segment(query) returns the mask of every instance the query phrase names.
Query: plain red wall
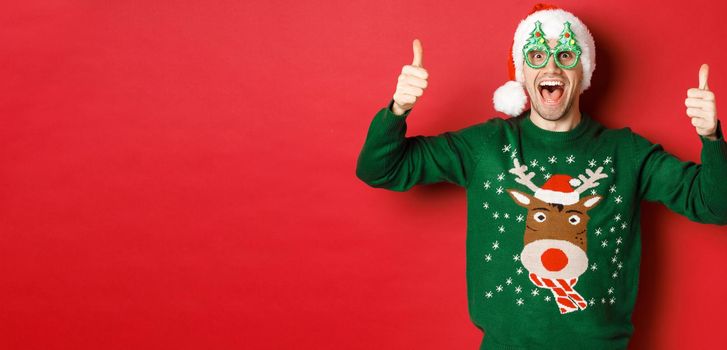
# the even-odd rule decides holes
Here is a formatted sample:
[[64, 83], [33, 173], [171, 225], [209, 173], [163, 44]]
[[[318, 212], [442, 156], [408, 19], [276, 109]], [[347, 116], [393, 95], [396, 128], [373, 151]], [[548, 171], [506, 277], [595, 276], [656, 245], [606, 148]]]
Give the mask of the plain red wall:
[[[412, 62], [411, 41], [417, 36], [424, 44], [424, 65], [430, 73], [430, 86], [409, 119], [409, 134], [435, 135], [494, 117], [491, 93], [507, 79], [506, 56], [517, 23], [527, 15], [533, 1], [466, 1], [450, 7], [441, 1], [286, 1], [197, 1], [44, 1], [4, 3], [0, 19], [0, 349], [240, 349], [477, 349], [482, 335], [468, 320], [465, 286], [465, 190], [449, 184], [419, 186], [404, 194], [370, 188], [355, 177], [355, 163], [373, 115], [391, 99], [401, 66]], [[683, 106], [687, 88], [696, 87], [700, 63], [711, 64], [710, 83], [725, 121], [727, 97], [723, 15], [727, 5], [718, 1], [654, 1], [647, 3], [616, 0], [609, 2], [556, 1], [583, 19], [596, 37], [598, 56], [593, 86], [583, 97], [583, 108], [609, 127], [628, 126], [685, 160], [699, 161], [700, 142]], [[642, 267], [632, 349], [718, 348], [727, 343], [724, 321], [727, 310], [727, 230], [723, 227], [693, 223], [656, 204], [645, 204]]]

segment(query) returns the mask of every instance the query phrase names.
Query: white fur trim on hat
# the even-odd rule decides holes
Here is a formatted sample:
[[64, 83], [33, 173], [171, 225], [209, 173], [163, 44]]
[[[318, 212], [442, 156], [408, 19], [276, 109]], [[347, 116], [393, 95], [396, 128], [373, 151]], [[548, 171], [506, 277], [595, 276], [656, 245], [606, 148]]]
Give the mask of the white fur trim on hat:
[[566, 205], [576, 204], [579, 200], [579, 193], [575, 191], [566, 193], [544, 189], [540, 188], [534, 193], [534, 197], [535, 197], [547, 203], [552, 203]]
[[591, 79], [596, 64], [595, 55], [595, 45], [594, 40], [590, 32], [587, 28], [576, 16], [569, 12], [559, 9], [546, 9], [534, 13], [525, 18], [518, 26], [514, 36], [512, 51], [513, 61], [515, 68], [516, 80], [524, 83], [523, 65], [524, 61], [522, 50], [535, 26], [535, 21], [540, 21], [546, 39], [558, 39], [564, 27], [564, 22], [568, 21], [582, 51], [580, 58], [583, 69], [583, 80], [581, 84], [581, 93], [590, 87]]
[[511, 116], [516, 116], [520, 114], [524, 111], [527, 100], [527, 95], [522, 84], [516, 81], [509, 81], [494, 91], [493, 99], [494, 105], [496, 110]]

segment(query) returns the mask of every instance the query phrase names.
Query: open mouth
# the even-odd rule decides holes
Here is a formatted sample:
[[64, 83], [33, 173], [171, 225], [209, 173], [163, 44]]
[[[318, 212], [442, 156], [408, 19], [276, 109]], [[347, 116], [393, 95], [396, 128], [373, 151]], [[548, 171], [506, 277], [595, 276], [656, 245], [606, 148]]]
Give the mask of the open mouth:
[[544, 80], [546, 81], [541, 81], [538, 87], [540, 93], [541, 99], [545, 105], [558, 105], [561, 101], [564, 94], [564, 88], [565, 84], [563, 82], [554, 80]]

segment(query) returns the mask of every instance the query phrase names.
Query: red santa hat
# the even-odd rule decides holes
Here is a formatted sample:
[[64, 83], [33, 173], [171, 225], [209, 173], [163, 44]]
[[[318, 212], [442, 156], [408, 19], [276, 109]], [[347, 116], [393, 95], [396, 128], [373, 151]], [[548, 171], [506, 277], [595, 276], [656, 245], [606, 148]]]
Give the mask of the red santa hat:
[[523, 71], [524, 59], [522, 50], [530, 34], [535, 27], [535, 22], [539, 20], [546, 39], [558, 39], [563, 30], [565, 21], [570, 22], [570, 26], [577, 39], [582, 51], [580, 58], [583, 69], [583, 80], [581, 84], [581, 92], [585, 91], [590, 85], [591, 78], [595, 67], [595, 43], [589, 30], [576, 16], [553, 5], [539, 3], [534, 6], [529, 16], [520, 22], [515, 33], [512, 46], [509, 54], [508, 69], [510, 80], [501, 86], [494, 92], [493, 99], [495, 110], [514, 117], [520, 115], [525, 109], [528, 98], [524, 86], [524, 76]]
[[579, 193], [574, 190], [571, 186], [578, 186], [582, 183], [579, 179], [563, 174], [557, 174], [551, 176], [541, 188], [534, 193], [534, 197], [548, 203], [567, 205], [576, 204], [579, 200]]

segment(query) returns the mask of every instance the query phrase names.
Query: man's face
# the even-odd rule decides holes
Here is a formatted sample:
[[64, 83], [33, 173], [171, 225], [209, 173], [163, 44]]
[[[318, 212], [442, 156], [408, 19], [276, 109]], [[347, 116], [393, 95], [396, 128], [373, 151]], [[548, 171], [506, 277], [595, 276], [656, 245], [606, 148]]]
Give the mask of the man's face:
[[[574, 104], [578, 109], [578, 102], [580, 94], [580, 88], [583, 75], [583, 68], [580, 60], [574, 68], [570, 69], [563, 69], [557, 66], [555, 62], [555, 58], [552, 54], [546, 66], [535, 70], [523, 62], [523, 70], [525, 81], [525, 86], [530, 98], [531, 107], [538, 115], [547, 120], [554, 121], [561, 118], [569, 112]], [[559, 86], [544, 86], [542, 83], [547, 81], [558, 81], [563, 84]], [[548, 42], [551, 48], [557, 46], [557, 39], [551, 39]]]

